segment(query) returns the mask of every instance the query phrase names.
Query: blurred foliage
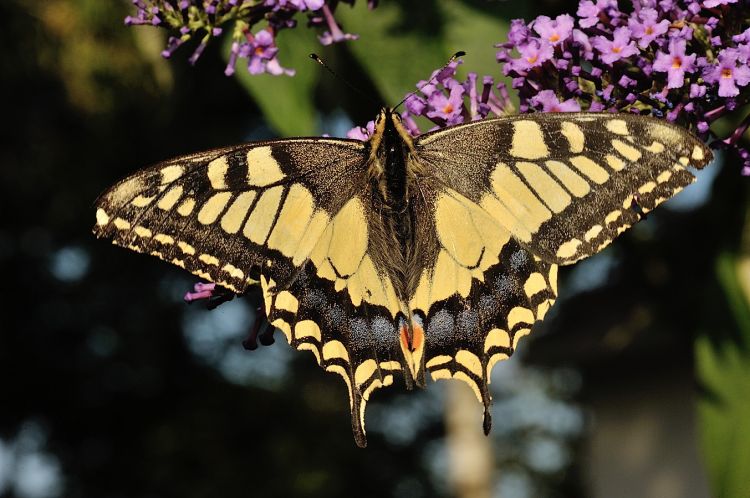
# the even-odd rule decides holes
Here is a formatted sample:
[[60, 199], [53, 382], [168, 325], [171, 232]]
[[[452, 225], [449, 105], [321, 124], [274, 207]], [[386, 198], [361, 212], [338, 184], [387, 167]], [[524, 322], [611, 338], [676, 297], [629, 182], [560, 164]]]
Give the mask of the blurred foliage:
[[[359, 125], [373, 118], [380, 102], [392, 106], [456, 50], [468, 51], [463, 69], [498, 75], [492, 44], [502, 39], [510, 17], [575, 10], [573, 4], [469, 1], [383, 1], [375, 12], [365, 12], [363, 1], [336, 11], [346, 31], [360, 34], [360, 40], [319, 51], [344, 79], [373, 97], [371, 103], [305, 59], [320, 48], [310, 30], [286, 30], [280, 38], [286, 65], [298, 69], [296, 78], [225, 78], [222, 47], [211, 46], [194, 69], [181, 56], [165, 62], [158, 55], [164, 43], [155, 29], [123, 27], [128, 3], [93, 0], [15, 0], [0, 4], [0, 37], [6, 50], [0, 64], [6, 89], [6, 111], [0, 151], [0, 209], [6, 215], [0, 229], [0, 266], [6, 283], [0, 337], [0, 441], [23, 441], [31, 423], [46, 440], [46, 450], [59, 461], [65, 497], [176, 496], [450, 496], [439, 476], [440, 400], [419, 402], [416, 393], [401, 394], [399, 387], [377, 393], [371, 411], [370, 448], [361, 452], [352, 444], [344, 389], [339, 380], [320, 371], [309, 353], [292, 354], [289, 377], [275, 388], [259, 382], [233, 383], [193, 351], [185, 336], [183, 317], [210, 313], [192, 308], [187, 315], [179, 297], [192, 280], [177, 269], [92, 239], [93, 201], [103, 188], [138, 168], [175, 155], [270, 135], [267, 125], [283, 135], [320, 133], [322, 117], [340, 112]], [[690, 383], [695, 365], [702, 395], [699, 407], [705, 454], [716, 496], [742, 496], [743, 477], [748, 475], [747, 387], [750, 383], [747, 352], [750, 316], [743, 288], [742, 256], [735, 256], [745, 221], [746, 188], [729, 163], [721, 172], [709, 203], [694, 211], [659, 210], [605, 253], [615, 261], [603, 284], [564, 296], [526, 349], [530, 364], [576, 366], [583, 374], [583, 398], [608, 387], [610, 380], [677, 370]], [[586, 464], [572, 446], [563, 448], [571, 462], [546, 474], [523, 462], [523, 435], [551, 437], [536, 425], [519, 423], [515, 433], [509, 417], [497, 417], [496, 456], [512, 478], [523, 465], [533, 468], [535, 496], [585, 496]], [[529, 418], [540, 399], [527, 393], [546, 389], [510, 377], [496, 387], [497, 409]], [[563, 272], [562, 296], [575, 274]], [[29, 496], [7, 487], [0, 496]], [[262, 349], [246, 356], [249, 363], [266, 351]], [[567, 445], [576, 433], [571, 428], [562, 440]], [[409, 413], [421, 423], [403, 424]], [[527, 405], [512, 405], [514, 397], [526, 399]], [[226, 348], [240, 348], [238, 339], [231, 339]]]
[[714, 493], [717, 498], [750, 496], [750, 425], [741, 421], [750, 420], [750, 399], [747, 394], [750, 383], [750, 261], [746, 255], [739, 256], [727, 253], [718, 256], [716, 268], [718, 281], [723, 292], [718, 299], [726, 299], [728, 305], [727, 314], [728, 322], [719, 328], [715, 323], [696, 339], [695, 349], [698, 380], [704, 394], [698, 406], [702, 432], [702, 443]]

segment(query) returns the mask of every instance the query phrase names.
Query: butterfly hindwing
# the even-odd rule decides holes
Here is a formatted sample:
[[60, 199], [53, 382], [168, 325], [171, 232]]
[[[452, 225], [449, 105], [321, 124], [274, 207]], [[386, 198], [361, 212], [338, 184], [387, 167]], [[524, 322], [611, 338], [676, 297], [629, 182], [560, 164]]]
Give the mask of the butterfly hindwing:
[[403, 318], [395, 318], [385, 306], [371, 304], [364, 301], [356, 305], [348, 297], [345, 290], [337, 291], [334, 282], [318, 277], [313, 262], [308, 262], [291, 286], [273, 296], [266, 296], [266, 310], [271, 324], [282, 331], [291, 345], [300, 350], [308, 350], [313, 353], [319, 365], [327, 371], [340, 375], [346, 384], [349, 398], [353, 433], [359, 446], [366, 446], [364, 419], [366, 404], [373, 390], [393, 383], [395, 373], [403, 370], [398, 349], [398, 323], [403, 322]]
[[540, 113], [481, 121], [440, 130], [421, 136], [415, 143], [417, 161], [425, 164], [432, 174], [479, 205], [503, 224], [522, 245], [542, 259], [559, 264], [569, 264], [598, 252], [649, 211], [694, 181], [694, 176], [686, 168], [689, 164], [700, 169], [710, 161], [711, 154], [707, 147], [686, 130], [657, 119], [626, 114], [594, 113]]
[[423, 265], [417, 286], [412, 290], [409, 306], [414, 326], [424, 338], [423, 364], [434, 379], [455, 378], [467, 382], [485, 408], [485, 431], [490, 428], [488, 383], [494, 363], [512, 356], [520, 338], [528, 334], [535, 323], [542, 320], [556, 298], [557, 265], [534, 256], [513, 237], [510, 231], [477, 204], [434, 178], [426, 177], [417, 181], [412, 203], [417, 205], [415, 214], [418, 226], [428, 226], [436, 235], [430, 239], [433, 247], [424, 247], [421, 253]]
[[378, 238], [383, 232], [381, 218], [362, 202], [360, 194], [349, 199], [333, 218], [313, 248], [309, 258], [288, 288], [280, 291], [269, 272], [260, 276], [269, 321], [286, 335], [288, 342], [296, 348], [312, 351], [321, 367], [342, 377], [348, 389], [354, 436], [360, 446], [366, 446], [364, 417], [366, 404], [373, 389], [392, 384], [394, 373], [402, 370], [402, 358], [398, 349], [399, 328], [404, 326], [405, 306], [398, 298], [391, 276], [381, 263], [385, 258], [398, 259], [398, 254], [382, 254]]

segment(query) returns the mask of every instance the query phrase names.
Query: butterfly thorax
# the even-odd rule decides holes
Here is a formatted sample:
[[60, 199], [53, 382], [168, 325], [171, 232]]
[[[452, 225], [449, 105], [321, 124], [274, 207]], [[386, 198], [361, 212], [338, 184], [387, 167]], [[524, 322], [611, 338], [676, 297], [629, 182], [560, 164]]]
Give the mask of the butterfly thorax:
[[[398, 275], [395, 281], [397, 292], [404, 296], [409, 292], [405, 272], [413, 252], [413, 218], [409, 203], [410, 175], [409, 166], [414, 147], [412, 138], [401, 122], [399, 116], [390, 109], [383, 108], [377, 118], [374, 133], [369, 142], [371, 148], [369, 169], [373, 194], [381, 204], [383, 220], [390, 231], [383, 243], [397, 246], [403, 259], [397, 262], [392, 260], [390, 265]], [[383, 253], [394, 253], [393, 247]]]
[[409, 186], [407, 166], [410, 153], [414, 150], [412, 138], [401, 122], [399, 116], [390, 109], [383, 108], [377, 118], [375, 129], [369, 142], [370, 146], [370, 162], [369, 166], [371, 178], [375, 181], [385, 203], [392, 209], [400, 208], [404, 210]]

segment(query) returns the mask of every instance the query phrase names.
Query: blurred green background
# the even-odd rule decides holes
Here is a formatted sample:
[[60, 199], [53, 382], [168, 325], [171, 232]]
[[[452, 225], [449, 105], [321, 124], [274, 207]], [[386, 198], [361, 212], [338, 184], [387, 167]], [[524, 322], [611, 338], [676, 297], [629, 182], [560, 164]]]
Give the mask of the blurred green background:
[[502, 41], [510, 18], [576, 12], [574, 2], [457, 0], [383, 1], [377, 10], [340, 5], [336, 18], [360, 40], [322, 49], [309, 29], [285, 30], [279, 38], [281, 64], [297, 69], [297, 77], [225, 77], [222, 45], [210, 46], [195, 68], [188, 67], [189, 46], [168, 62], [159, 57], [165, 34], [150, 28], [125, 28], [128, 2], [93, 0], [11, 0], [0, 3], [1, 75], [5, 90], [0, 153], [0, 263], [4, 282], [0, 344], [0, 497], [238, 497], [242, 496], [545, 497], [750, 497], [750, 237], [746, 183], [732, 157], [720, 158], [693, 185], [594, 258], [562, 271], [559, 303], [512, 360], [496, 366], [492, 381], [494, 430], [488, 439], [481, 435], [481, 410], [465, 386], [431, 382], [427, 391], [406, 393], [399, 385], [377, 392], [368, 408], [368, 449], [356, 449], [351, 434], [345, 389], [339, 378], [320, 371], [310, 353], [292, 351], [278, 334], [276, 344], [249, 353], [240, 346], [254, 317], [251, 306], [239, 299], [211, 311], [181, 302], [194, 279], [175, 267], [112, 246], [91, 236], [93, 202], [103, 189], [134, 170], [172, 156], [258, 138], [326, 133], [337, 135], [374, 117], [378, 107], [345, 87], [307, 59], [308, 52], [318, 51], [340, 75], [385, 104], [393, 104], [457, 50], [468, 51], [463, 68], [499, 77], [492, 44]]

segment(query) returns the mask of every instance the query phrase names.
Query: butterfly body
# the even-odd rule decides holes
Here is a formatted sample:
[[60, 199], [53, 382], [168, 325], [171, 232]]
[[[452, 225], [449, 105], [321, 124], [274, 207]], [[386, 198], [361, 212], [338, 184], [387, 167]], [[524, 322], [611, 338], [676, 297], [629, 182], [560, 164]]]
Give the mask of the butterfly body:
[[305, 138], [251, 143], [177, 158], [140, 171], [110, 188], [98, 201], [96, 234], [135, 251], [152, 254], [240, 294], [255, 285], [262, 288], [266, 315], [296, 349], [311, 351], [322, 368], [340, 375], [348, 388], [356, 443], [365, 445], [364, 411], [372, 390], [391, 384], [399, 373], [408, 386], [424, 386], [427, 372], [433, 379], [454, 378], [468, 383], [485, 409], [485, 432], [490, 425], [488, 381], [493, 364], [512, 355], [519, 341], [549, 310], [557, 296], [557, 268], [598, 252], [643, 215], [695, 180], [686, 166], [703, 167], [711, 158], [710, 150], [686, 131], [658, 120], [639, 116], [590, 113], [525, 115], [473, 122], [411, 137], [393, 111], [383, 109], [369, 141]]

